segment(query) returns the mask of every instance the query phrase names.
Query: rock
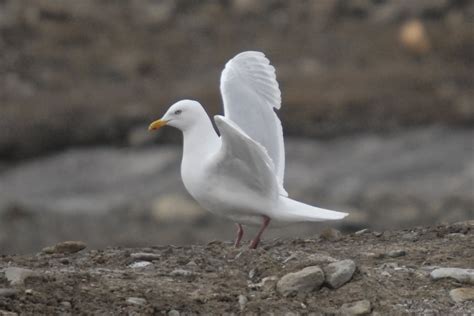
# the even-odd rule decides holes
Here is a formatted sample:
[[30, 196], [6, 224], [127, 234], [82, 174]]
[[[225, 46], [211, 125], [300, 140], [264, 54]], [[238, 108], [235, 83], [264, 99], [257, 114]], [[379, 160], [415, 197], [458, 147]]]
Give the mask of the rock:
[[14, 289], [8, 288], [0, 288], [0, 297], [13, 297], [17, 295], [18, 293], [18, 291]]
[[354, 235], [359, 236], [367, 233], [371, 231], [368, 229], [363, 229], [361, 230], [360, 230], [354, 233]]
[[4, 269], [5, 276], [12, 286], [13, 285], [23, 285], [25, 280], [29, 277], [35, 275], [35, 272], [31, 270], [22, 268], [14, 267], [9, 267]]
[[274, 290], [276, 285], [278, 281], [278, 277], [274, 276], [270, 276], [262, 279], [261, 282], [257, 283], [249, 284], [249, 288], [255, 289], [259, 289], [265, 292], [269, 292]]
[[239, 306], [241, 311], [243, 311], [244, 310], [246, 305], [248, 301], [248, 298], [247, 297], [243, 295], [239, 295], [238, 300]]
[[440, 268], [433, 270], [430, 275], [432, 279], [436, 280], [444, 278], [452, 278], [462, 283], [470, 284], [474, 284], [474, 269], [451, 268]]
[[15, 316], [19, 315], [17, 313], [3, 310], [0, 310], [0, 316]]
[[141, 252], [139, 253], [133, 253], [130, 255], [133, 259], [138, 260], [147, 261], [151, 261], [160, 259], [161, 256], [158, 254]]
[[332, 263], [328, 265], [324, 268], [324, 272], [326, 277], [326, 283], [332, 288], [336, 289], [340, 287], [351, 279], [355, 271], [356, 266], [353, 260], [348, 259]]
[[126, 302], [130, 304], [137, 305], [145, 305], [147, 302], [147, 300], [143, 298], [135, 297], [131, 297], [127, 298]]
[[80, 241], [66, 241], [59, 243], [51, 247], [47, 247], [42, 250], [43, 252], [48, 254], [59, 253], [70, 254], [78, 252], [86, 248], [86, 244], [84, 242]]
[[317, 266], [311, 266], [303, 269], [297, 272], [289, 273], [282, 277], [277, 283], [277, 291], [284, 296], [288, 296], [294, 294], [303, 294], [311, 292], [314, 290], [319, 289], [324, 282], [324, 272]]
[[172, 309], [174, 310], [170, 310], [168, 313], [168, 316], [180, 316], [180, 315], [179, 311]]
[[323, 239], [331, 241], [337, 241], [341, 239], [342, 237], [342, 233], [339, 231], [333, 228], [329, 228], [331, 227], [327, 228], [326, 228], [321, 232], [320, 237]]
[[133, 268], [142, 268], [147, 266], [152, 265], [152, 263], [148, 261], [139, 261], [135, 262], [129, 265], [128, 267]]
[[151, 211], [154, 218], [158, 223], [169, 222], [173, 222], [177, 221], [190, 223], [194, 222], [205, 215], [202, 209], [194, 202], [190, 200], [185, 196], [176, 194], [170, 194], [166, 195], [163, 195], [155, 199], [152, 203]]
[[72, 304], [68, 301], [62, 301], [60, 304], [63, 308], [68, 309], [72, 308]]
[[449, 292], [450, 297], [456, 302], [459, 303], [466, 301], [474, 301], [474, 288], [456, 288], [458, 289], [454, 289]]
[[188, 277], [193, 275], [193, 272], [188, 270], [180, 269], [175, 269], [169, 274], [172, 276], [179, 276]]
[[423, 23], [419, 20], [413, 20], [407, 22], [403, 24], [399, 32], [399, 39], [404, 48], [410, 52], [419, 55], [423, 55], [429, 52], [431, 48], [431, 45], [429, 40]]
[[366, 300], [362, 300], [351, 303], [347, 303], [342, 305], [340, 309], [340, 314], [345, 315], [366, 315], [370, 313], [371, 311], [371, 305], [370, 301]]
[[387, 256], [393, 258], [404, 256], [406, 255], [406, 251], [399, 249], [397, 250], [393, 250], [387, 253]]

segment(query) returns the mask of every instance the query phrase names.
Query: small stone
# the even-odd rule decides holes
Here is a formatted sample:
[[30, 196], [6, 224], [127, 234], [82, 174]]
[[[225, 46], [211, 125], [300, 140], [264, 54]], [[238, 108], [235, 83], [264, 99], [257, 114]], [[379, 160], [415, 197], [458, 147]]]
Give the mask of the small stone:
[[474, 300], [474, 288], [458, 288], [450, 291], [449, 294], [450, 296], [455, 302], [460, 303], [465, 301], [469, 301]]
[[0, 297], [13, 297], [17, 295], [18, 293], [18, 291], [14, 289], [6, 288], [0, 288]]
[[29, 277], [35, 275], [34, 271], [27, 269], [15, 267], [9, 267], [4, 269], [5, 276], [12, 286], [13, 285], [23, 285], [25, 280]]
[[169, 274], [172, 276], [179, 276], [188, 277], [193, 275], [193, 272], [188, 270], [180, 269], [175, 269]]
[[72, 304], [68, 301], [63, 301], [59, 304], [64, 308], [68, 309], [72, 308]]
[[126, 302], [130, 304], [137, 305], [145, 305], [147, 303], [146, 299], [142, 298], [134, 297], [131, 297], [127, 298]]
[[66, 265], [70, 263], [69, 260], [70, 259], [65, 258], [61, 258], [60, 261], [60, 263]]
[[342, 233], [339, 231], [333, 228], [326, 228], [321, 232], [320, 237], [323, 239], [331, 241], [337, 241], [341, 239], [342, 239]]
[[84, 242], [80, 241], [64, 241], [53, 246], [44, 248], [42, 251], [47, 254], [61, 253], [66, 254], [70, 254], [78, 252], [86, 248], [86, 244]]
[[244, 310], [246, 305], [248, 301], [248, 298], [247, 297], [243, 295], [239, 295], [238, 300], [239, 306], [241, 311], [243, 311]]
[[26, 295], [33, 295], [34, 293], [33, 289], [26, 289], [25, 292]]
[[371, 305], [370, 301], [366, 300], [359, 300], [361, 301], [356, 301], [356, 302], [343, 304], [341, 308], [340, 309], [340, 313], [343, 315], [366, 315], [370, 313], [371, 311]]
[[151, 253], [139, 252], [141, 253], [133, 253], [130, 255], [133, 259], [137, 260], [146, 261], [151, 261], [160, 259], [160, 255], [159, 254]]
[[370, 230], [366, 228], [367, 229], [363, 229], [358, 231], [354, 233], [354, 235], [359, 236], [367, 233], [371, 231]]
[[353, 260], [348, 259], [332, 263], [328, 265], [324, 268], [324, 272], [326, 276], [326, 283], [332, 288], [336, 289], [340, 287], [351, 279], [355, 271], [356, 266]]
[[393, 250], [387, 253], [387, 256], [393, 258], [404, 256], [406, 255], [406, 251], [399, 249], [397, 250]]
[[0, 310], [0, 316], [15, 316], [19, 315], [17, 313], [3, 310]]
[[129, 265], [128, 267], [133, 268], [142, 268], [146, 267], [150, 265], [152, 265], [152, 263], [148, 261], [138, 261], [136, 262], [135, 262]]
[[384, 234], [381, 232], [373, 232], [373, 235], [376, 237], [380, 237]]
[[311, 266], [303, 269], [297, 272], [289, 273], [282, 277], [277, 283], [277, 291], [284, 296], [288, 296], [293, 294], [306, 293], [312, 292], [314, 290], [319, 289], [324, 282], [324, 272], [317, 266]]
[[257, 283], [249, 284], [249, 288], [256, 289], [260, 289], [265, 292], [273, 291], [274, 290], [278, 280], [278, 277], [274, 276], [270, 276], [262, 279], [261, 282]]
[[180, 315], [179, 311], [173, 309], [168, 312], [168, 316], [180, 316]]
[[474, 284], [474, 269], [451, 268], [440, 268], [433, 270], [430, 275], [432, 279], [436, 280], [444, 278], [452, 278], [462, 283], [470, 284]]
[[399, 34], [399, 39], [404, 48], [408, 50], [408, 51], [417, 55], [423, 55], [429, 52], [431, 48], [431, 46], [424, 24], [419, 20], [413, 20], [404, 23], [400, 29]]

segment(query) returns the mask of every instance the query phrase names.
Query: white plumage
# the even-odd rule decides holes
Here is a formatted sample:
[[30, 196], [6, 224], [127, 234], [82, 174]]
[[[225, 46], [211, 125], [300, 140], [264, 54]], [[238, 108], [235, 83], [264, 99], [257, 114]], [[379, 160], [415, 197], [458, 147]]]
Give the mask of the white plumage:
[[156, 129], [164, 125], [174, 126], [183, 132], [183, 157], [181, 167], [181, 173], [184, 185], [201, 206], [215, 214], [229, 218], [236, 222], [239, 228], [235, 246], [240, 244], [243, 231], [241, 224], [250, 224], [263, 225], [250, 247], [255, 248], [258, 244], [262, 233], [272, 219], [281, 222], [318, 221], [343, 219], [347, 214], [315, 207], [290, 199], [283, 186], [285, 163], [283, 135], [281, 123], [274, 110], [281, 108], [281, 96], [275, 74], [275, 70], [263, 53], [250, 51], [238, 54], [227, 63], [222, 73], [220, 86], [223, 100], [225, 116], [215, 115], [214, 119], [221, 136], [217, 135], [206, 112], [198, 102], [190, 100], [182, 100], [172, 105], [161, 119], [151, 123], [150, 129]]

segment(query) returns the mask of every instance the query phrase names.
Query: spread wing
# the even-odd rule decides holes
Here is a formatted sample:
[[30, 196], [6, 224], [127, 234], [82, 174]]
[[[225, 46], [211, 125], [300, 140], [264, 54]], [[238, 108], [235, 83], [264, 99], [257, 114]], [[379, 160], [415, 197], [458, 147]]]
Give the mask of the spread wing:
[[230, 179], [254, 192], [258, 192], [262, 196], [273, 198], [278, 197], [279, 191], [277, 179], [273, 171], [273, 164], [264, 147], [253, 140], [248, 136], [234, 123], [228, 119], [222, 116], [216, 115], [214, 118], [216, 125], [221, 135], [221, 147], [215, 159], [215, 167], [219, 169], [218, 173], [227, 175], [229, 180]]
[[275, 70], [263, 53], [259, 52], [249, 51], [238, 54], [227, 63], [222, 73], [220, 87], [223, 100], [225, 117], [237, 124], [239, 128], [253, 140], [265, 148], [272, 162], [272, 169], [278, 181], [280, 194], [287, 196], [285, 189], [283, 188], [285, 160], [283, 136], [281, 123], [274, 110], [281, 107], [281, 94], [276, 79]]

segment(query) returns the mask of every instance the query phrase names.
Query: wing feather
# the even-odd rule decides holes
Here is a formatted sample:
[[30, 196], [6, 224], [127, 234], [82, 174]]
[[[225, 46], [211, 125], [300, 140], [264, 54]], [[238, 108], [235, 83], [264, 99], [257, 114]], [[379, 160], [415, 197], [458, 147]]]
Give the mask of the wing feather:
[[225, 117], [232, 121], [246, 134], [253, 140], [265, 148], [272, 162], [274, 173], [278, 181], [280, 194], [288, 196], [283, 186], [284, 179], [285, 159], [282, 126], [280, 121], [274, 110], [281, 108], [281, 93], [276, 78], [275, 69], [262, 52], [249, 51], [238, 54], [227, 63], [221, 75], [221, 92], [223, 99]]

